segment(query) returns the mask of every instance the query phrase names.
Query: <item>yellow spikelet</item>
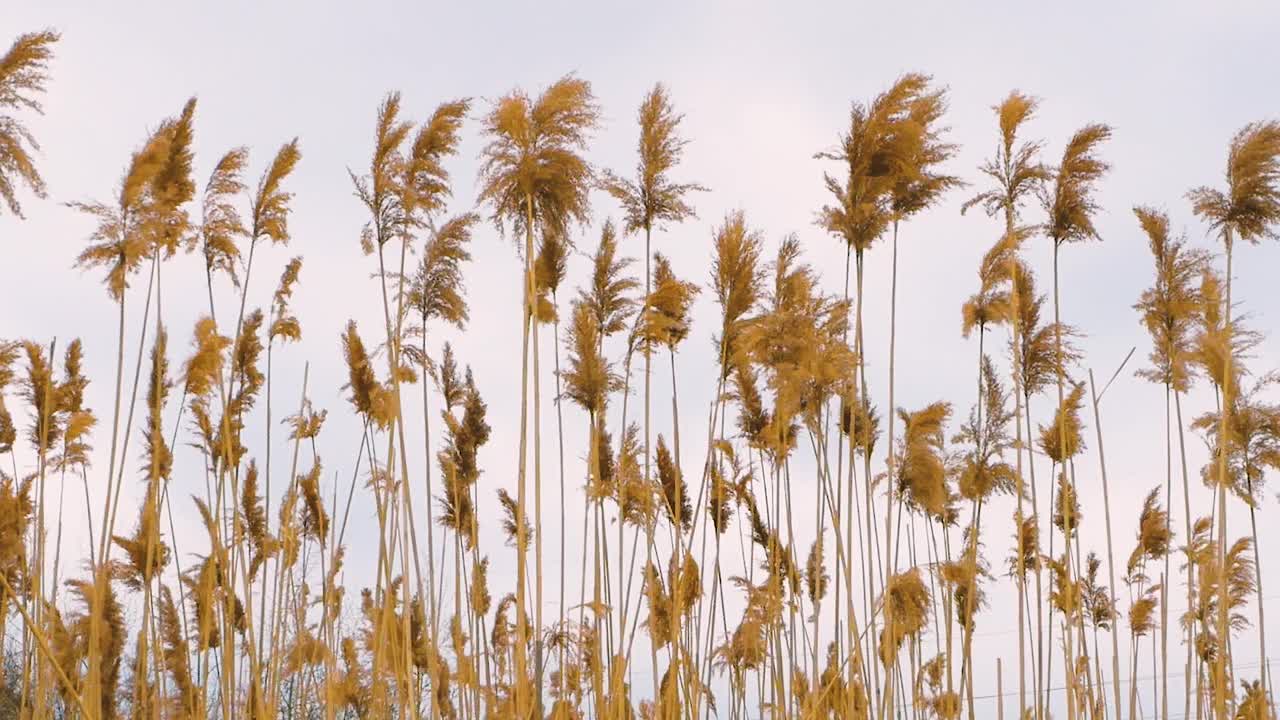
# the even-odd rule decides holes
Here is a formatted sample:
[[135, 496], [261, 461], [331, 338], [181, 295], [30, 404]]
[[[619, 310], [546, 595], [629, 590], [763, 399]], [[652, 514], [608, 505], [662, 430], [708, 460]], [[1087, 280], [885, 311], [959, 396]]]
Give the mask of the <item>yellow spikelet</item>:
[[885, 593], [880, 600], [885, 616], [892, 619], [892, 623], [881, 630], [880, 658], [886, 667], [893, 667], [903, 640], [924, 630], [929, 618], [930, 595], [918, 569], [913, 569], [889, 577]]
[[302, 257], [294, 257], [286, 265], [272, 300], [272, 317], [268, 335], [269, 339], [273, 341], [278, 338], [284, 341], [297, 341], [301, 339], [301, 328], [299, 320], [289, 313], [289, 301], [299, 278], [302, 265]]
[[205, 259], [206, 269], [211, 278], [214, 272], [225, 272], [236, 288], [241, 287], [236, 267], [241, 255], [236, 240], [248, 234], [234, 200], [246, 189], [240, 178], [248, 161], [248, 148], [236, 147], [224, 154], [215, 165], [206, 184], [201, 203], [202, 218], [199, 228], [189, 242], [193, 245], [198, 241]]
[[151, 370], [149, 374], [146, 398], [148, 413], [143, 441], [146, 466], [144, 473], [148, 479], [167, 479], [171, 476], [173, 456], [165, 436], [162, 419], [164, 408], [172, 383], [168, 376], [168, 363], [166, 355], [167, 343], [167, 334], [162, 327], [157, 335], [151, 354]]
[[325, 508], [319, 485], [322, 468], [320, 460], [316, 458], [311, 470], [297, 477], [298, 486], [301, 492], [303, 504], [303, 517], [302, 532], [322, 544], [327, 542], [329, 518]]
[[1134, 601], [1130, 608], [1128, 618], [1131, 634], [1135, 637], [1142, 637], [1146, 635], [1153, 629], [1158, 618], [1156, 611], [1159, 606], [1159, 596], [1160, 586], [1156, 584], [1148, 587], [1139, 598]]
[[175, 699], [183, 717], [192, 719], [204, 717], [204, 693], [193, 681], [189, 664], [189, 651], [186, 638], [184, 637], [178, 611], [168, 586], [161, 585], [159, 606], [160, 626], [160, 636], [162, 640], [164, 667], [171, 677], [177, 697]]
[[169, 547], [161, 541], [158, 511], [158, 483], [149, 483], [140, 511], [136, 529], [131, 537], [113, 536], [112, 541], [125, 552], [127, 560], [122, 563], [113, 563], [112, 569], [117, 578], [121, 580], [131, 589], [139, 591], [150, 584], [157, 573], [163, 570], [169, 559]]
[[592, 273], [588, 286], [580, 291], [577, 301], [589, 309], [602, 335], [609, 336], [626, 329], [628, 320], [635, 311], [637, 301], [630, 295], [640, 288], [640, 282], [625, 274], [633, 262], [631, 258], [619, 258], [617, 232], [612, 220], [607, 218], [602, 226], [600, 240], [592, 257]]
[[282, 190], [281, 186], [285, 179], [292, 173], [301, 157], [296, 138], [281, 147], [262, 176], [252, 202], [250, 234], [252, 242], [267, 237], [274, 243], [287, 244], [289, 238], [288, 217], [293, 194]]
[[1052, 425], [1040, 427], [1040, 447], [1053, 462], [1061, 464], [1072, 458], [1085, 448], [1081, 434], [1082, 428], [1079, 413], [1083, 403], [1084, 383], [1074, 383], [1064, 400], [1063, 405], [1056, 411]]
[[215, 321], [209, 317], [204, 317], [196, 322], [193, 340], [194, 353], [187, 361], [184, 368], [187, 395], [197, 398], [206, 396], [215, 388], [220, 381], [224, 360], [224, 352], [231, 344], [232, 340], [218, 334]]
[[649, 230], [657, 224], [681, 221], [693, 215], [693, 210], [683, 198], [690, 193], [706, 189], [694, 183], [677, 183], [671, 180], [669, 173], [679, 161], [687, 141], [677, 135], [684, 116], [675, 111], [667, 90], [662, 84], [656, 84], [645, 97], [638, 111], [638, 116], [641, 132], [638, 145], [639, 157], [636, 180], [625, 179], [606, 171], [603, 185], [606, 191], [622, 204], [625, 212], [626, 229], [630, 232]]
[[24, 587], [29, 568], [26, 543], [35, 506], [32, 497], [32, 489], [35, 476], [29, 476], [20, 481], [0, 472], [0, 571], [13, 589]]
[[947, 484], [947, 469], [943, 455], [944, 427], [952, 409], [948, 403], [938, 402], [912, 413], [901, 409], [897, 412], [905, 428], [898, 448], [897, 485], [908, 503], [937, 518], [944, 517], [953, 498]]
[[489, 560], [486, 556], [474, 564], [473, 571], [473, 580], [470, 595], [472, 607], [477, 614], [482, 616], [487, 615], [490, 608], [492, 599], [488, 587], [488, 576]]
[[670, 523], [683, 531], [691, 528], [693, 519], [692, 502], [687, 484], [680, 469], [675, 464], [674, 460], [662, 434], [659, 433], [656, 446], [656, 462], [659, 482], [665, 502], [664, 508]]
[[805, 567], [805, 578], [810, 602], [816, 606], [825, 596], [830, 579], [829, 575], [824, 564], [823, 551], [823, 538], [821, 534], [812, 544]]
[[572, 320], [565, 339], [565, 346], [569, 353], [567, 368], [561, 374], [564, 384], [564, 396], [592, 415], [603, 413], [609, 393], [621, 388], [621, 382], [600, 351], [602, 333], [597, 319], [589, 307], [580, 301], [573, 304]]
[[1149, 560], [1159, 560], [1169, 552], [1172, 539], [1167, 511], [1162, 508], [1159, 503], [1160, 488], [1156, 487], [1152, 490], [1145, 499], [1138, 522], [1137, 543], [1128, 560], [1127, 577], [1136, 578], [1142, 564]]

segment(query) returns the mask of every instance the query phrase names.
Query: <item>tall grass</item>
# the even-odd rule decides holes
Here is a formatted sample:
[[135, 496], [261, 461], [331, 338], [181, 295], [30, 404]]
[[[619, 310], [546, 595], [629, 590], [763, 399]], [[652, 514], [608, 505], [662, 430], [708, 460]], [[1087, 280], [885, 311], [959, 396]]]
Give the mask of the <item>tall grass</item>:
[[[0, 614], [7, 656], [0, 678], [0, 710], [25, 718], [702, 718], [972, 718], [989, 716], [977, 677], [992, 659], [978, 630], [995, 595], [1017, 597], [1018, 717], [1044, 720], [1059, 706], [1069, 718], [1170, 717], [1170, 680], [1182, 674], [1186, 717], [1272, 718], [1258, 530], [1267, 476], [1280, 468], [1280, 417], [1275, 374], [1247, 368], [1260, 339], [1231, 299], [1235, 243], [1275, 237], [1280, 219], [1280, 124], [1251, 123], [1230, 141], [1225, 189], [1193, 189], [1190, 209], [1207, 221], [1223, 255], [1172, 234], [1169, 212], [1138, 205], [1130, 234], [1150, 247], [1155, 280], [1133, 305], [1153, 344], [1141, 376], [1164, 391], [1162, 478], [1138, 508], [1114, 508], [1100, 402], [1129, 359], [1099, 388], [1062, 310], [1087, 279], [1063, 276], [1058, 257], [1067, 246], [1094, 239], [1110, 127], [1091, 123], [1069, 138], [1055, 167], [1040, 162], [1046, 143], [1024, 138], [1040, 102], [1016, 90], [996, 105], [998, 149], [978, 170], [987, 186], [965, 203], [1003, 222], [977, 267], [978, 290], [960, 303], [962, 336], [976, 335], [970, 389], [955, 399], [896, 406], [898, 317], [898, 233], [962, 183], [946, 133], [947, 89], [913, 72], [851, 110], [835, 146], [816, 155], [829, 169], [816, 225], [847, 250], [842, 290], [806, 260], [806, 238], [789, 234], [773, 247], [740, 210], [712, 227], [707, 278], [687, 277], [653, 241], [688, 230], [701, 184], [674, 180], [689, 144], [668, 89], [659, 83], [641, 99], [635, 176], [596, 170], [589, 157], [602, 112], [588, 81], [567, 75], [535, 95], [516, 89], [486, 105], [454, 99], [415, 121], [392, 92], [377, 105], [369, 164], [348, 174], [367, 223], [357, 233], [378, 293], [345, 300], [381, 311], [382, 330], [366, 337], [353, 319], [332, 343], [346, 368], [345, 408], [317, 408], [309, 358], [299, 358], [304, 321], [290, 306], [303, 277], [301, 256], [285, 261], [274, 289], [252, 281], [258, 245], [291, 243], [292, 173], [303, 160], [297, 139], [283, 144], [249, 187], [250, 149], [223, 151], [200, 187], [193, 170], [203, 158], [194, 98], [143, 136], [110, 201], [68, 203], [96, 224], [75, 265], [102, 270], [117, 329], [114, 349], [51, 336], [0, 342]], [[499, 234], [512, 236], [520, 264], [520, 414], [514, 478], [485, 474], [480, 457], [497, 429], [515, 436], [516, 419], [490, 413], [472, 342], [443, 343], [445, 327], [466, 328], [481, 214], [453, 202], [450, 167], [471, 124], [482, 139], [479, 203]], [[57, 33], [23, 34], [0, 60], [0, 112], [38, 112]], [[44, 198], [32, 133], [10, 114], [0, 116], [0, 195], [17, 223], [20, 190]], [[199, 252], [208, 314], [171, 336], [163, 291], [188, 287], [169, 260]], [[556, 407], [558, 508], [543, 507], [543, 388]], [[1195, 517], [1186, 430], [1203, 433], [1211, 455], [1200, 476], [1215, 494], [1212, 512]], [[92, 357], [115, 350], [111, 406], [102, 419], [85, 403]], [[1025, 245], [1038, 234], [1052, 240], [1053, 296], [1040, 294]], [[1106, 547], [1088, 548], [1098, 522], [1081, 500], [1097, 453]], [[716, 352], [714, 376], [694, 377], [681, 353], [709, 336]], [[602, 221], [594, 247], [579, 252], [572, 238], [618, 202], [623, 222]], [[135, 521], [118, 519], [129, 473], [143, 481]], [[884, 392], [868, 383], [873, 340], [888, 351]], [[63, 547], [63, 528], [83, 522], [90, 540], [85, 558]], [[670, 413], [653, 412], [655, 360], [671, 386]], [[173, 505], [195, 507], [197, 532], [177, 532]], [[710, 332], [694, 324], [702, 294], [719, 309]], [[888, 337], [866, 337], [866, 315], [885, 308]], [[707, 414], [682, 402], [694, 382], [709, 388]], [[325, 428], [330, 412], [353, 415], [353, 438]], [[866, 273], [888, 273], [888, 298], [872, 298]], [[285, 393], [288, 458], [279, 450], [279, 392]], [[1228, 524], [1232, 497], [1249, 510], [1247, 530]], [[279, 372], [281, 355], [309, 363], [301, 379]], [[1132, 552], [1112, 522], [1135, 513]], [[1200, 376], [1215, 390], [1211, 407], [1189, 392]], [[1151, 655], [1154, 708], [1138, 691]], [[1256, 626], [1260, 664], [1238, 641]], [[550, 329], [554, 368], [541, 367], [543, 332]], [[370, 582], [359, 589], [347, 576], [355, 557]], [[421, 454], [406, 431], [421, 410]], [[1031, 403], [1052, 388], [1057, 402], [1035, 414]], [[369, 532], [346, 532], [358, 515], [375, 519]], [[575, 255], [589, 253], [587, 273], [574, 273]], [[176, 472], [196, 458], [203, 477]], [[104, 454], [90, 444], [111, 425]], [[581, 547], [570, 544], [580, 511]]]

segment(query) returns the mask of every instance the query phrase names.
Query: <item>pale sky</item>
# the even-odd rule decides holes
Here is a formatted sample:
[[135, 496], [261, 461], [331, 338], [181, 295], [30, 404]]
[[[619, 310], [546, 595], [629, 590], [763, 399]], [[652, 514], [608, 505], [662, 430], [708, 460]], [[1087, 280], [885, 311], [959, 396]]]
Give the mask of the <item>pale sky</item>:
[[[1128, 557], [1143, 496], [1166, 479], [1162, 390], [1134, 376], [1151, 344], [1131, 306], [1152, 279], [1147, 245], [1129, 208], [1142, 203], [1165, 209], [1195, 247], [1218, 248], [1183, 198], [1191, 186], [1222, 184], [1228, 140], [1245, 123], [1280, 115], [1275, 88], [1280, 4], [1179, 2], [1123, 8], [1113, 3], [879, 3], [448, 3], [169, 3], [9, 2], [0, 16], [0, 46], [20, 33], [51, 26], [61, 32], [43, 117], [22, 116], [44, 147], [37, 160], [50, 188], [48, 201], [23, 196], [27, 221], [0, 215], [0, 337], [85, 342], [91, 379], [86, 403], [99, 412], [97, 473], [105, 475], [117, 316], [96, 273], [71, 268], [92, 224], [62, 202], [111, 198], [130, 153], [158, 123], [196, 95], [196, 170], [201, 186], [220, 154], [237, 144], [250, 147], [252, 182], [282, 142], [298, 136], [303, 158], [287, 187], [294, 192], [290, 247], [260, 247], [251, 281], [249, 307], [266, 306], [286, 259], [302, 254], [305, 263], [293, 307], [303, 323], [303, 341], [274, 352], [273, 411], [280, 418], [296, 409], [304, 363], [310, 362], [310, 398], [331, 414], [319, 441], [327, 485], [350, 483], [360, 431], [345, 399], [339, 332], [351, 317], [372, 344], [382, 333], [375, 258], [362, 256], [357, 235], [366, 218], [346, 175], [367, 167], [377, 103], [390, 90], [402, 91], [406, 117], [423, 120], [438, 103], [462, 96], [475, 99], [458, 156], [450, 160], [457, 213], [475, 202], [479, 117], [497, 97], [517, 87], [534, 93], [569, 72], [592, 82], [604, 119], [587, 152], [592, 164], [630, 174], [634, 164], [636, 106], [655, 81], [667, 84], [690, 143], [675, 177], [711, 188], [693, 199], [699, 216], [653, 238], [681, 278], [707, 283], [713, 227], [736, 208], [766, 236], [769, 256], [786, 233], [797, 233], [829, 292], [842, 292], [844, 247], [814, 226], [815, 211], [827, 200], [821, 173], [840, 169], [812, 157], [845, 130], [850, 101], [867, 100], [905, 71], [925, 71], [950, 90], [949, 137], [961, 147], [946, 169], [981, 186], [977, 166], [995, 151], [997, 132], [991, 107], [1016, 87], [1043, 100], [1025, 135], [1045, 139], [1045, 162], [1055, 162], [1069, 134], [1087, 122], [1107, 122], [1116, 130], [1101, 154], [1115, 167], [1099, 186], [1101, 243], [1068, 247], [1061, 258], [1063, 320], [1083, 330], [1084, 364], [1104, 382], [1133, 346], [1138, 350], [1102, 402], [1117, 563]], [[958, 211], [968, 191], [958, 191], [901, 228], [895, 402], [912, 410], [940, 398], [954, 403], [953, 432], [974, 401], [975, 340], [960, 337], [960, 305], [977, 287], [977, 262], [1001, 230], [1001, 221]], [[493, 436], [481, 453], [482, 552], [491, 556], [494, 597], [514, 589], [514, 554], [499, 538], [495, 490], [514, 487], [519, 410], [519, 262], [513, 247], [487, 222], [476, 232], [466, 278], [472, 320], [466, 332], [438, 331], [431, 348], [451, 339], [488, 403]], [[714, 392], [711, 336], [719, 315], [709, 290], [695, 304], [693, 332], [677, 356], [685, 472], [695, 486], [705, 449], [705, 417]], [[1254, 327], [1268, 335], [1249, 365], [1260, 373], [1280, 366], [1275, 282], [1280, 246], [1239, 247], [1233, 293]], [[995, 696], [995, 657], [1004, 658], [1004, 692], [1017, 692], [1015, 585], [1002, 577], [978, 623], [976, 692]], [[188, 355], [192, 323], [207, 307], [200, 262], [184, 256], [165, 266], [163, 308], [174, 368]], [[887, 407], [888, 240], [869, 253], [866, 313], [869, 373], [877, 405]], [[576, 599], [587, 430], [583, 413], [565, 406], [565, 472], [569, 486], [569, 595]], [[554, 393], [549, 372], [542, 379], [545, 575], [559, 576]], [[1086, 411], [1087, 452], [1077, 462], [1085, 550], [1106, 551], [1093, 416]], [[180, 550], [188, 561], [205, 540], [182, 529], [199, 525], [187, 492], [204, 493], [198, 455], [180, 441], [173, 489]], [[565, 296], [584, 281], [601, 220], [620, 213], [610, 197], [592, 194], [594, 227], [578, 230]], [[1002, 566], [1012, 536], [1011, 501], [998, 500], [983, 533], [992, 566]], [[813, 456], [803, 444], [792, 466], [797, 517], [813, 516]], [[1273, 552], [1280, 535], [1265, 518], [1259, 527], [1269, 614], [1280, 618]], [[655, 364], [653, 432], [671, 436], [670, 378], [665, 362]], [[146, 279], [138, 278], [130, 295], [126, 376], [133, 368]], [[1248, 631], [1236, 641], [1237, 678], [1257, 677], [1257, 639]], [[373, 521], [372, 501], [358, 490], [349, 545], [357, 547]], [[1182, 647], [1170, 648], [1171, 718], [1182, 713]], [[1050, 243], [1041, 237], [1028, 250], [1044, 291], [1051, 289]], [[1213, 407], [1212, 392], [1200, 385], [1183, 403], [1187, 420]], [[77, 520], [65, 529], [66, 554], [83, 556], [85, 534]], [[247, 432], [251, 454], [263, 458], [262, 403]], [[368, 565], [349, 550], [348, 587], [368, 584]], [[130, 531], [140, 485], [129, 484], [118, 530]], [[220, 318], [234, 315], [236, 297], [226, 283], [217, 286]], [[68, 484], [66, 517], [83, 518], [81, 489]], [[1193, 476], [1193, 513], [1207, 513], [1211, 496]], [[1193, 475], [1205, 459], [1203, 441], [1187, 433]], [[1036, 422], [1047, 422], [1055, 401], [1046, 395], [1032, 401]], [[408, 404], [408, 437], [421, 437], [421, 407]], [[1245, 506], [1233, 499], [1231, 532], [1246, 533]], [[814, 533], [810, 521], [796, 529], [797, 553], [806, 553]], [[274, 460], [273, 506], [289, 470]], [[1149, 669], [1142, 671], [1144, 716], [1151, 717]], [[288, 458], [283, 429], [275, 429], [273, 456]], [[627, 238], [625, 253], [642, 260], [643, 238]], [[1172, 527], [1183, 526], [1184, 506], [1176, 490]], [[556, 591], [549, 581], [545, 617], [556, 617]], [[543, 369], [553, 362], [550, 330], [543, 337]], [[1275, 516], [1276, 494], [1269, 488], [1261, 518]], [[409, 458], [422, 493], [421, 447]], [[610, 429], [619, 430], [620, 396], [611, 403]], [[25, 444], [16, 459], [20, 471], [35, 463]], [[997, 330], [986, 346], [1003, 352], [1006, 334]], [[140, 443], [136, 430], [128, 455], [136, 463]], [[166, 425], [177, 420], [174, 396]]]

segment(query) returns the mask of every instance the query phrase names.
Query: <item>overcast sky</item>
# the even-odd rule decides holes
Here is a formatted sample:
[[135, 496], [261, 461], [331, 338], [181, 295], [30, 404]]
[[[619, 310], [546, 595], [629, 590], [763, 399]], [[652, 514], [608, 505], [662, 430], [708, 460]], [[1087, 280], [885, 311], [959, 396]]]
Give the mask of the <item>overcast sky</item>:
[[[217, 157], [236, 144], [249, 146], [254, 180], [281, 143], [298, 136], [303, 158], [288, 186], [294, 193], [290, 246], [259, 248], [248, 303], [265, 306], [288, 257], [305, 257], [294, 307], [302, 321], [303, 341], [274, 352], [273, 410], [281, 418], [297, 406], [304, 363], [310, 362], [309, 397], [331, 413], [320, 440], [327, 486], [349, 484], [361, 433], [346, 404], [338, 333], [351, 318], [371, 343], [382, 333], [375, 260], [361, 254], [357, 235], [366, 218], [346, 173], [367, 167], [377, 103], [390, 89], [403, 92], [405, 115], [420, 121], [442, 100], [474, 98], [459, 155], [451, 160], [457, 213], [475, 203], [479, 114], [513, 87], [535, 93], [568, 72], [589, 80], [603, 108], [603, 122], [587, 153], [592, 164], [629, 173], [634, 163], [636, 105], [657, 80], [668, 85], [690, 143], [676, 176], [711, 188], [694, 199], [699, 217], [655, 235], [654, 248], [669, 255], [678, 276], [706, 283], [714, 227], [737, 208], [766, 236], [770, 255], [783, 235], [796, 233], [830, 293], [843, 290], [844, 247], [814, 226], [815, 211], [827, 201], [821, 173], [838, 168], [813, 158], [845, 129], [850, 101], [869, 99], [905, 71], [925, 71], [950, 90], [949, 137], [961, 147], [947, 170], [981, 185], [976, 168], [997, 146], [993, 106], [1014, 87], [1042, 98], [1041, 111], [1025, 132], [1046, 142], [1045, 161], [1054, 162], [1072, 131], [1088, 122], [1109, 122], [1116, 132], [1101, 154], [1115, 166], [1100, 185], [1098, 226], [1104, 242], [1066, 248], [1061, 263], [1063, 320], [1083, 330], [1084, 365], [1105, 381], [1134, 346], [1138, 350], [1102, 402], [1117, 557], [1127, 557], [1143, 496], [1166, 479], [1163, 390], [1134, 376], [1150, 346], [1131, 306], [1152, 279], [1147, 245], [1129, 209], [1139, 203], [1163, 208], [1195, 246], [1218, 249], [1183, 197], [1190, 186], [1222, 184], [1227, 142], [1244, 123], [1280, 115], [1276, 85], [1280, 7], [1273, 3], [1035, 3], [566, 3], [100, 3], [8, 2], [0, 19], [0, 45], [19, 33], [51, 26], [61, 32], [43, 117], [23, 116], [40, 141], [49, 200], [24, 199], [27, 221], [0, 215], [0, 337], [85, 342], [91, 384], [87, 399], [102, 420], [95, 439], [103, 475], [109, 435], [116, 313], [96, 273], [71, 268], [92, 224], [62, 202], [111, 198], [130, 153], [159, 122], [197, 95], [196, 168], [202, 184]], [[943, 398], [963, 417], [973, 402], [975, 341], [960, 337], [960, 305], [976, 288], [977, 261], [1001, 231], [1000, 220], [959, 213], [963, 190], [903, 226], [900, 241], [896, 404], [912, 409]], [[511, 243], [487, 223], [476, 232], [466, 279], [472, 317], [466, 333], [439, 330], [431, 349], [451, 339], [488, 403], [493, 436], [482, 452], [482, 549], [492, 557], [495, 595], [514, 589], [513, 552], [501, 546], [493, 490], [514, 487], [519, 410], [519, 261]], [[703, 457], [715, 357], [710, 339], [719, 315], [709, 291], [695, 305], [693, 334], [677, 355], [685, 471], [695, 480]], [[1002, 579], [979, 621], [977, 695], [995, 695], [995, 657], [1004, 658], [1004, 692], [1017, 691], [1014, 584]], [[186, 357], [193, 321], [208, 309], [200, 263], [186, 256], [165, 265], [163, 307], [174, 367]], [[868, 255], [866, 360], [877, 404], [886, 407], [890, 247], [884, 242]], [[1280, 322], [1274, 286], [1280, 247], [1240, 247], [1233, 291], [1255, 328], [1273, 336]], [[580, 410], [564, 408], [571, 596], [576, 597], [586, 425]], [[558, 578], [554, 389], [543, 381], [543, 465], [547, 577]], [[180, 442], [173, 505], [184, 559], [204, 547], [187, 493], [204, 493], [199, 457]], [[1094, 423], [1086, 418], [1087, 453], [1077, 463], [1086, 548], [1106, 553]], [[582, 283], [601, 220], [619, 213], [612, 199], [593, 193], [594, 226], [578, 230], [567, 287]], [[993, 503], [984, 537], [993, 566], [1002, 562], [1009, 546], [1011, 503]], [[654, 431], [671, 435], [670, 377], [665, 362], [654, 371]], [[814, 502], [813, 464], [806, 445], [792, 467], [798, 516]], [[372, 537], [372, 502], [358, 491], [350, 545]], [[1236, 648], [1237, 678], [1257, 675], [1257, 644], [1247, 633]], [[1280, 342], [1268, 336], [1249, 365], [1259, 372], [1280, 366]], [[1048, 240], [1036, 239], [1027, 253], [1048, 290], [1051, 270]], [[275, 430], [274, 493], [287, 481], [285, 433]], [[1170, 648], [1173, 716], [1181, 714], [1181, 649]], [[136, 345], [145, 281], [130, 291], [129, 341]], [[1212, 394], [1201, 386], [1183, 403], [1187, 419], [1212, 408]], [[65, 530], [66, 553], [84, 555], [86, 535], [78, 525]], [[235, 314], [233, 288], [219, 284], [219, 318]], [[250, 421], [251, 453], [262, 457], [264, 418]], [[66, 517], [83, 517], [81, 490], [68, 485]], [[1193, 513], [1208, 512], [1210, 495], [1193, 476]], [[1188, 455], [1195, 474], [1205, 457], [1202, 441], [1189, 433]], [[138, 487], [129, 483], [121, 523], [131, 527]], [[359, 562], [347, 574], [352, 588], [369, 582], [368, 563]], [[421, 437], [421, 408], [409, 403], [409, 437]], [[1246, 532], [1243, 504], [1232, 502], [1232, 532]], [[808, 550], [814, 531], [808, 522], [797, 528], [798, 551]], [[1033, 400], [1036, 422], [1047, 422], [1053, 399]], [[1260, 543], [1273, 548], [1280, 535], [1264, 520]], [[643, 239], [627, 238], [625, 252], [642, 259]], [[543, 338], [543, 369], [553, 364], [549, 331]], [[1175, 492], [1173, 527], [1182, 528], [1183, 504]], [[1272, 577], [1280, 562], [1264, 553], [1264, 579]], [[1275, 494], [1268, 490], [1264, 518], [1277, 513]], [[422, 453], [411, 456], [421, 494]], [[1280, 603], [1270, 589], [1269, 614], [1280, 618]], [[616, 431], [622, 402], [614, 400], [610, 423]], [[19, 470], [35, 460], [23, 446]], [[557, 610], [548, 582], [547, 617]], [[1003, 330], [987, 346], [1004, 349]]]

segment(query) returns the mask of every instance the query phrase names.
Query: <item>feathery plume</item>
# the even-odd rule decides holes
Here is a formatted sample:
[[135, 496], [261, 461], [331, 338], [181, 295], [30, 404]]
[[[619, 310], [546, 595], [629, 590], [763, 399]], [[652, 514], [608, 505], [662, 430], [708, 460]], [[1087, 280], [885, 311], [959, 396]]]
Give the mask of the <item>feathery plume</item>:
[[[38, 97], [44, 93], [48, 79], [48, 64], [53, 56], [53, 45], [60, 40], [60, 35], [51, 29], [19, 35], [4, 55], [0, 57], [0, 110], [28, 110], [38, 115], [43, 114], [43, 108]], [[17, 186], [22, 183], [38, 198], [46, 198], [46, 187], [31, 155], [31, 151], [39, 151], [40, 147], [33, 134], [18, 120], [5, 111], [0, 125], [0, 173], [0, 197], [13, 215], [23, 218], [21, 205], [17, 197]]]
[[638, 120], [641, 132], [638, 147], [639, 158], [636, 170], [636, 180], [624, 179], [607, 170], [602, 183], [605, 190], [623, 205], [626, 230], [631, 233], [650, 230], [657, 224], [666, 222], [677, 223], [694, 215], [693, 208], [683, 199], [690, 193], [707, 189], [695, 183], [675, 183], [668, 175], [681, 158], [688, 141], [677, 135], [684, 116], [675, 111], [666, 88], [660, 82], [647, 94], [638, 111]]
[[564, 232], [572, 221], [584, 223], [588, 220], [588, 193], [593, 181], [592, 168], [581, 155], [590, 133], [597, 124], [600, 112], [588, 82], [569, 75], [554, 83], [534, 100], [518, 89], [497, 100], [482, 122], [482, 131], [490, 140], [482, 151], [479, 202], [491, 206], [491, 218], [501, 232], [509, 223], [514, 233], [523, 234], [529, 221], [544, 230]]

